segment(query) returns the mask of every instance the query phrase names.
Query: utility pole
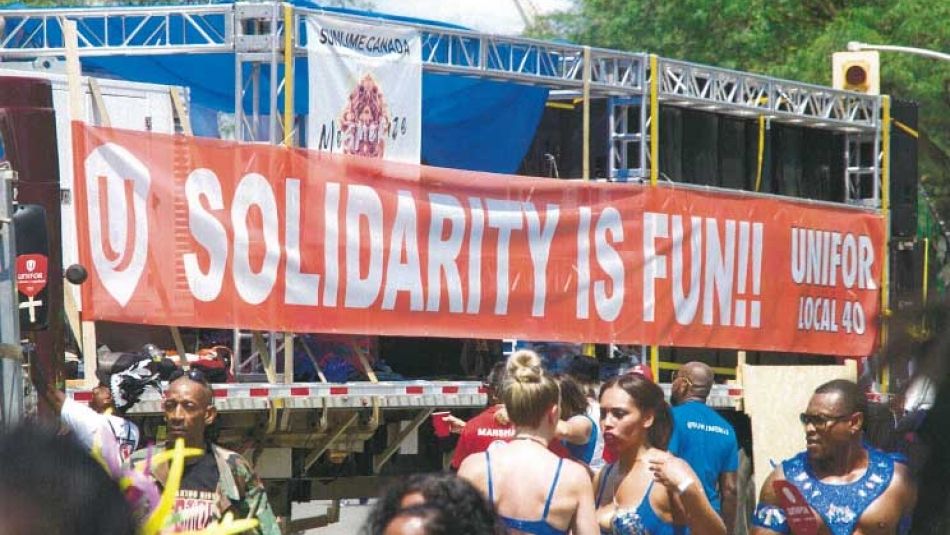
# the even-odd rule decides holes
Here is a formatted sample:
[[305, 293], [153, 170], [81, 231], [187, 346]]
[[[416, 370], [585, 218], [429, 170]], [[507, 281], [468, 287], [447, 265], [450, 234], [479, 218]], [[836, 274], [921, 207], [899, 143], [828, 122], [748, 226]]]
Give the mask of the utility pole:
[[13, 217], [13, 183], [17, 175], [8, 167], [0, 168], [0, 430], [15, 426], [23, 417], [23, 375], [20, 342], [19, 319], [15, 270], [16, 251], [12, 221]]

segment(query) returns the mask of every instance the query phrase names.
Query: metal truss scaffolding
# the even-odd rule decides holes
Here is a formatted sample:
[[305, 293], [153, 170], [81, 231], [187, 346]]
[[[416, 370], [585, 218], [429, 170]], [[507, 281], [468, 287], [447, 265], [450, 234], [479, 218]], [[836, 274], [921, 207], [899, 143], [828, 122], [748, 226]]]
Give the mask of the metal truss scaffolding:
[[608, 128], [610, 140], [609, 151], [609, 177], [613, 180], [623, 182], [649, 177], [649, 139], [647, 118], [649, 106], [643, 104], [643, 97], [608, 97]]
[[763, 76], [664, 59], [660, 59], [659, 66], [661, 76], [659, 98], [666, 103], [739, 116], [764, 116], [774, 121], [849, 132], [861, 132], [874, 131], [878, 125], [879, 97], [836, 90], [820, 86], [771, 78]]
[[0, 53], [4, 60], [66, 55], [62, 24], [64, 18], [76, 21], [81, 56], [135, 55], [189, 53], [231, 52], [234, 48], [233, 22], [234, 18], [234, 6], [221, 4], [200, 6], [97, 8], [10, 10], [3, 10], [4, 30], [0, 45]]
[[[284, 89], [283, 57], [284, 49], [283, 30], [288, 22], [295, 28], [291, 41], [294, 56], [306, 56], [306, 19], [313, 14], [381, 24], [413, 27], [423, 32], [423, 68], [428, 72], [461, 74], [549, 87], [562, 96], [578, 96], [584, 85], [584, 47], [580, 46], [349, 15], [287, 5], [280, 2], [241, 2], [200, 6], [120, 7], [89, 9], [4, 10], [4, 32], [0, 42], [0, 59], [9, 60], [65, 55], [61, 21], [68, 18], [77, 21], [80, 56], [228, 53], [235, 54], [235, 105], [236, 133], [238, 140], [280, 143], [293, 125], [282, 125], [277, 103]], [[650, 55], [591, 48], [590, 93], [594, 98], [608, 98], [610, 177], [615, 180], [637, 180], [649, 176], [650, 78], [657, 74], [658, 100], [664, 104], [744, 117], [764, 117], [771, 121], [841, 132], [846, 136], [846, 190], [848, 203], [880, 207], [880, 159], [874, 156], [881, 152], [881, 97], [844, 91], [743, 72], [659, 58], [656, 73], [650, 72]], [[285, 7], [290, 7], [291, 18], [285, 19]], [[261, 79], [270, 82], [262, 89]]]
[[[240, 2], [229, 4], [81, 9], [4, 10], [5, 30], [0, 43], [0, 55], [5, 60], [64, 55], [61, 25], [63, 17], [77, 21], [81, 56], [235, 52], [248, 62], [270, 64], [282, 52], [283, 6], [280, 2]], [[660, 58], [659, 98], [666, 104], [700, 108], [721, 113], [750, 116], [767, 115], [771, 120], [850, 132], [873, 132], [878, 126], [879, 97], [713, 67]], [[579, 90], [583, 85], [583, 50], [582, 46], [355, 16], [293, 6], [295, 28], [294, 52], [302, 57], [306, 52], [305, 18], [309, 15], [321, 15], [382, 24], [415, 27], [423, 32], [423, 60], [426, 71], [479, 76], [545, 86], [561, 90]], [[633, 97], [647, 95], [648, 54], [630, 53], [593, 48], [591, 52], [591, 93], [595, 96]]]
[[[872, 208], [881, 207], [882, 98], [736, 71], [631, 53], [592, 48], [587, 51], [581, 46], [327, 12], [271, 1], [224, 4], [76, 9], [3, 10], [0, 28], [0, 62], [64, 56], [63, 21], [76, 20], [80, 56], [124, 56], [231, 53], [235, 58], [234, 114], [237, 140], [278, 144], [293, 135], [294, 124], [282, 124], [278, 103], [285, 93], [284, 62], [287, 42], [294, 58], [307, 56], [307, 16], [318, 15], [371, 23], [417, 28], [422, 34], [423, 67], [427, 72], [466, 75], [552, 88], [552, 98], [578, 98], [586, 84], [592, 98], [608, 98], [610, 179], [621, 181], [643, 180], [650, 176], [650, 131], [659, 105], [676, 106], [841, 132], [845, 137], [846, 202]], [[270, 362], [277, 361], [276, 333], [268, 333]], [[242, 333], [235, 330], [235, 347], [240, 348]], [[296, 30], [285, 40], [286, 25]], [[590, 69], [584, 69], [585, 56], [590, 58]], [[656, 88], [656, 99], [651, 98], [651, 86]]]

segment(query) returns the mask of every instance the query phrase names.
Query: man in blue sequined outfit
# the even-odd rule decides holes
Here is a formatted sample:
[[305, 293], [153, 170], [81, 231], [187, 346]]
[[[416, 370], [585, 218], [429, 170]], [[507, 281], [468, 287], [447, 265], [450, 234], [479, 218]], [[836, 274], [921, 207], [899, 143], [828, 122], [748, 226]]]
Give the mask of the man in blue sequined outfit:
[[909, 532], [909, 521], [916, 498], [916, 490], [906, 466], [894, 461], [893, 457], [867, 446], [863, 440], [862, 429], [866, 408], [865, 397], [856, 384], [845, 380], [833, 380], [818, 387], [800, 418], [805, 430], [807, 449], [776, 467], [764, 483], [753, 520], [753, 535], [790, 534], [789, 521], [773, 482], [786, 480], [800, 491], [817, 519], [820, 533], [839, 535], [897, 534]]

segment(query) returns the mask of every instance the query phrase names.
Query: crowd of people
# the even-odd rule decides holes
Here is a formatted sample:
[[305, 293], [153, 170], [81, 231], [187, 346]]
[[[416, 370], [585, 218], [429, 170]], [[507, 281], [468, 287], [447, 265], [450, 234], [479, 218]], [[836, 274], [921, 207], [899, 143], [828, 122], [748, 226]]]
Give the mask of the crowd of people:
[[[596, 361], [579, 355], [563, 374], [549, 374], [535, 352], [521, 349], [493, 367], [487, 379], [489, 407], [468, 421], [449, 415], [445, 420], [459, 436], [450, 472], [409, 476], [383, 492], [363, 529], [369, 535], [502, 534], [718, 535], [737, 532], [738, 442], [732, 425], [706, 404], [715, 380], [711, 367], [694, 361], [679, 367], [672, 380], [669, 404], [653, 379], [637, 371], [614, 376], [600, 384]], [[167, 432], [166, 442], [138, 450], [139, 430], [123, 416], [108, 385], [97, 387], [88, 406], [69, 400], [36, 370], [33, 379], [38, 391], [77, 440], [65, 440], [43, 427], [26, 428], [0, 436], [0, 533], [133, 533], [152, 521], [164, 532], [198, 532], [234, 519], [254, 519], [248, 533], [275, 534], [281, 532], [260, 480], [243, 456], [212, 443], [206, 432], [217, 416], [212, 389], [199, 370], [171, 376], [162, 398]], [[763, 486], [750, 522], [752, 535], [910, 533], [918, 491], [903, 454], [886, 453], [871, 446], [864, 432], [869, 409], [865, 395], [854, 381], [834, 380], [817, 387], [800, 416], [807, 449], [775, 466]], [[72, 489], [83, 489], [96, 498], [97, 508], [84, 507]], [[191, 456], [178, 466], [157, 460], [171, 454]], [[56, 514], [44, 514], [36, 508], [44, 502]], [[916, 533], [937, 533], [918, 523]]]
[[[369, 535], [482, 533], [656, 535], [736, 533], [737, 526], [737, 477], [739, 449], [733, 426], [705, 403], [715, 382], [712, 368], [698, 361], [685, 364], [674, 374], [669, 404], [659, 386], [641, 373], [620, 374], [599, 385], [587, 370], [593, 361], [581, 356], [565, 375], [546, 374], [536, 353], [521, 350], [494, 367], [488, 379], [490, 406], [467, 422], [453, 416], [446, 418], [459, 438], [451, 466], [458, 474], [419, 475], [386, 492], [363, 530]], [[817, 387], [800, 416], [807, 450], [777, 465], [764, 484], [751, 520], [751, 534], [911, 534], [913, 512], [917, 497], [916, 484], [901, 455], [874, 449], [863, 436], [868, 407], [864, 392], [852, 381], [834, 380]], [[912, 533], [940, 533], [921, 525]]]

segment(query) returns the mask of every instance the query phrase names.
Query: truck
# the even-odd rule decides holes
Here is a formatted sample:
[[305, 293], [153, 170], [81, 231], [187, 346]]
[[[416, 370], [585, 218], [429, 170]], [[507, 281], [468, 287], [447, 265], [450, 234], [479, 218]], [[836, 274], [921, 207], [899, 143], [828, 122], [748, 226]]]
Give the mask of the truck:
[[[45, 366], [62, 379], [64, 338], [82, 355], [84, 378], [69, 383], [66, 394], [81, 403], [90, 400], [100, 344], [122, 352], [152, 342], [185, 360], [208, 343], [202, 332], [227, 337], [231, 382], [214, 384], [217, 441], [248, 456], [265, 482], [276, 514], [289, 518], [292, 503], [323, 499], [334, 503], [325, 515], [287, 523], [290, 532], [337, 521], [341, 499], [372, 497], [385, 482], [408, 473], [443, 469], [453, 440], [435, 437], [428, 419], [435, 410], [447, 409], [466, 417], [486, 405], [486, 391], [477, 375], [523, 340], [555, 341], [559, 351], [587, 353], [617, 371], [642, 360], [662, 382], [682, 362], [701, 357], [732, 382], [716, 385], [708, 403], [742, 420], [742, 363], [838, 363], [842, 357], [866, 357], [874, 353], [881, 311], [888, 308], [889, 228], [907, 214], [889, 213], [888, 146], [890, 101], [884, 98], [642, 54], [486, 34], [433, 23], [373, 18], [370, 14], [283, 3], [238, 3], [201, 6], [33, 10], [7, 9], [0, 58], [48, 86], [46, 152], [58, 155], [60, 180], [43, 186], [21, 144], [4, 144], [18, 174], [17, 202], [44, 203], [49, 241], [45, 324], [19, 317], [34, 349], [28, 365]], [[533, 111], [519, 118], [514, 108], [485, 117], [480, 126], [425, 117], [434, 100], [421, 100], [421, 163], [380, 164], [332, 152], [299, 96], [302, 78], [315, 85], [313, 24], [416, 32], [422, 85], [443, 100], [454, 90], [473, 97], [453, 104], [462, 111], [483, 99], [499, 107], [512, 99]], [[92, 205], [117, 202], [91, 185], [97, 172], [108, 185], [113, 168], [88, 167], [104, 145], [121, 147], [151, 171], [147, 188], [166, 188], [161, 201], [135, 205], [135, 166], [124, 211], [141, 209], [175, 268], [149, 264], [134, 290], [122, 290], [117, 282], [136, 255], [118, 248], [97, 261]], [[272, 292], [258, 297], [235, 276], [237, 254], [246, 254], [246, 277], [258, 277], [267, 270], [269, 243], [279, 241], [274, 276], [320, 295], [277, 301]], [[129, 413], [150, 440], [164, 435], [160, 392], [148, 391]], [[347, 288], [371, 285], [374, 257], [372, 203], [381, 205], [379, 259], [397, 257], [365, 303]], [[392, 306], [383, 305], [392, 275], [410, 264], [414, 246], [429, 265], [422, 291], [411, 282], [393, 287]], [[345, 349], [350, 377], [328, 379], [318, 353], [322, 338]], [[166, 75], [189, 69], [233, 77], [233, 90], [216, 96], [205, 79]], [[237, 239], [241, 221], [267, 229], [269, 212], [278, 213], [273, 238]], [[765, 281], [772, 255], [792, 264], [787, 287]], [[218, 165], [221, 159], [271, 162], [273, 172], [257, 182], [250, 167]], [[83, 263], [91, 279], [62, 289], [63, 266]], [[104, 227], [109, 239], [125, 248], [137, 222]], [[219, 222], [224, 241], [195, 235], [199, 219]], [[328, 240], [354, 246], [317, 271], [315, 258], [330, 259]], [[774, 338], [736, 329], [761, 329], [775, 315], [785, 316]], [[490, 262], [490, 272], [461, 261], [462, 246]], [[218, 257], [230, 260], [228, 280], [208, 278]], [[139, 83], [81, 76], [85, 71], [135, 78]], [[236, 188], [264, 183], [243, 206]], [[154, 221], [167, 218], [182, 234], [160, 234]], [[400, 117], [390, 117], [389, 143], [396, 144]], [[325, 289], [334, 272], [341, 283], [338, 295]], [[210, 141], [189, 134], [214, 133], [232, 141]], [[478, 247], [492, 228], [495, 248]], [[506, 211], [517, 210], [518, 223], [505, 223]], [[18, 374], [4, 367], [5, 388]], [[365, 317], [342, 306], [350, 298]], [[3, 341], [20, 340], [7, 325]], [[310, 363], [313, 377], [304, 378], [300, 365]], [[119, 92], [135, 104], [111, 102]], [[840, 298], [841, 285], [859, 298]], [[297, 183], [283, 168], [305, 174]], [[554, 262], [545, 265], [543, 239]], [[287, 234], [297, 224], [296, 248]], [[168, 200], [167, 212], [148, 211]]]

